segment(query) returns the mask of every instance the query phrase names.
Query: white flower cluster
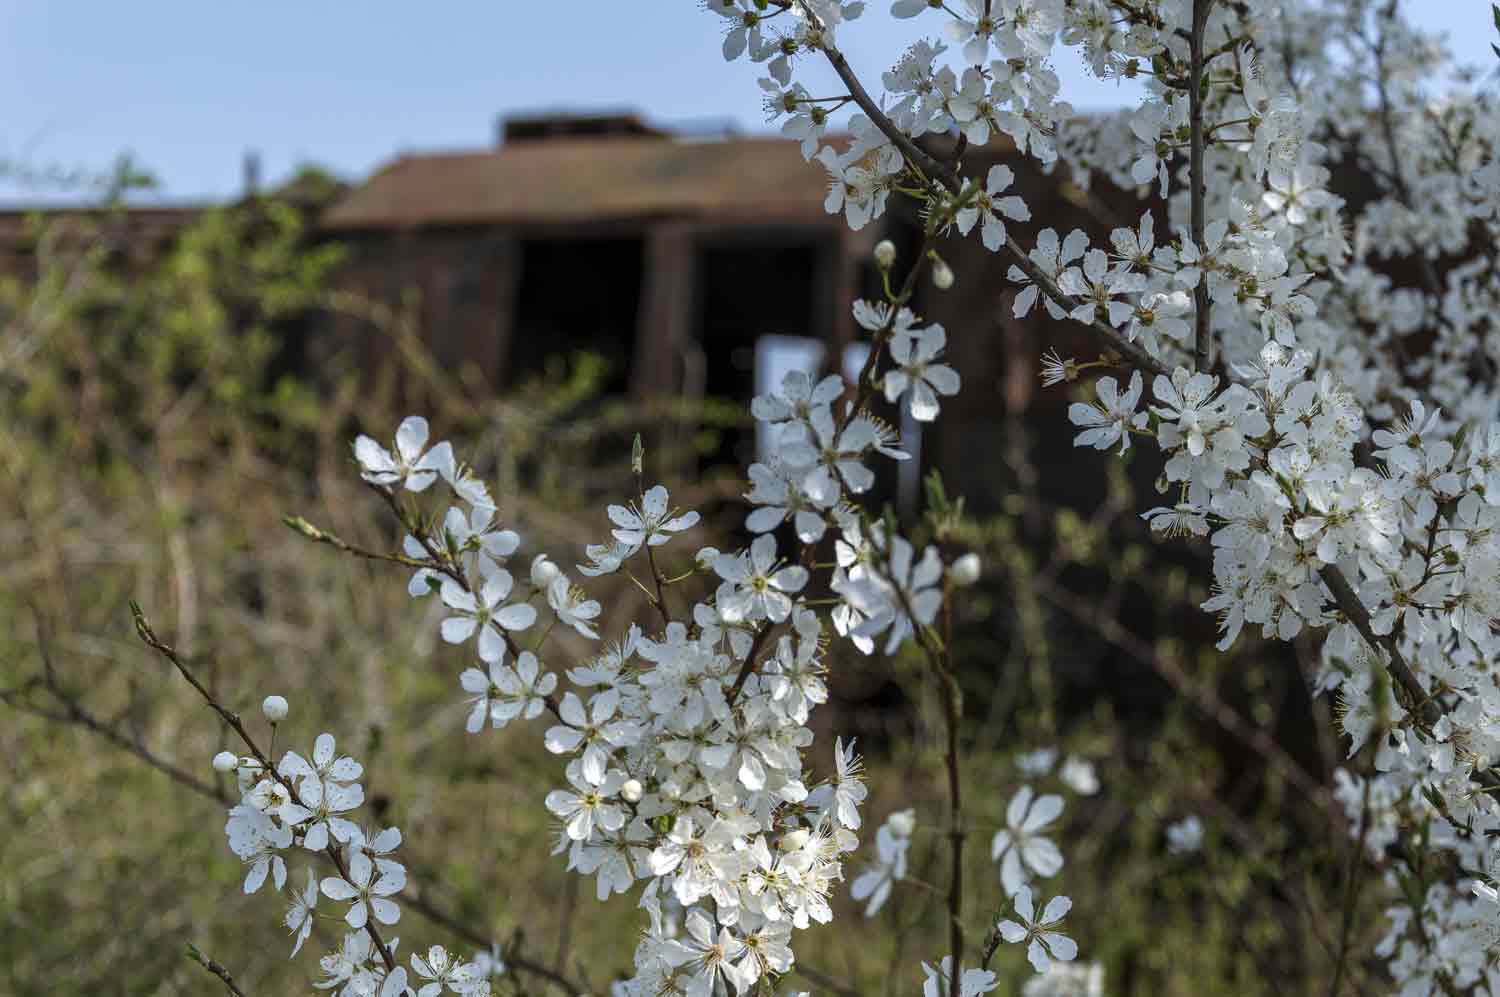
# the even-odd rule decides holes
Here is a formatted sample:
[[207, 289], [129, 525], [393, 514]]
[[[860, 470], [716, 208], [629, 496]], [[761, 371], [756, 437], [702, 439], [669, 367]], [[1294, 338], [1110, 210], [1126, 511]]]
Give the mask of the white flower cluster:
[[[755, 399], [752, 409], [773, 440], [767, 460], [750, 467], [753, 542], [742, 552], [696, 551], [689, 571], [669, 580], [658, 568], [665, 546], [697, 525], [697, 512], [678, 510], [659, 484], [606, 511], [613, 528], [608, 542], [588, 546], [580, 574], [591, 577], [643, 569], [655, 583], [662, 628], [651, 632], [635, 622], [590, 660], [563, 670], [568, 689], [545, 663], [551, 625], [534, 627], [545, 613], [589, 640], [598, 640], [602, 609], [544, 554], [533, 555], [523, 583], [507, 567], [525, 543], [517, 532], [499, 527], [486, 489], [467, 486], [446, 443], [423, 455], [427, 425], [414, 416], [398, 429], [396, 458], [364, 436], [354, 446], [362, 476], [379, 492], [423, 491], [441, 477], [460, 501], [426, 530], [392, 501], [407, 528], [402, 561], [416, 569], [408, 589], [415, 599], [437, 594], [448, 611], [439, 628], [446, 642], [473, 646], [480, 663], [459, 675], [471, 704], [466, 725], [471, 734], [552, 713], [543, 743], [563, 759], [565, 784], [542, 801], [559, 823], [557, 846], [572, 871], [594, 878], [599, 900], [637, 888], [651, 925], [635, 953], [636, 977], [615, 984], [616, 994], [749, 992], [763, 977], [783, 974], [792, 967], [791, 932], [830, 920], [829, 889], [843, 878], [842, 856], [857, 848], [865, 788], [854, 745], [836, 742], [830, 777], [814, 784], [804, 770], [810, 710], [828, 698], [824, 678], [825, 624], [801, 596], [810, 579], [811, 545], [795, 560], [780, 555], [774, 531], [789, 519], [800, 542], [812, 545], [834, 530], [838, 564], [827, 581], [841, 597], [829, 613], [832, 626], [868, 652], [881, 633], [889, 650], [934, 618], [943, 598], [944, 564], [934, 547], [917, 556], [910, 542], [863, 518], [852, 503], [875, 483], [871, 454], [904, 459], [889, 428], [854, 405], [834, 409], [847, 390], [843, 379], [792, 372], [776, 393]], [[919, 329], [909, 309], [860, 303], [860, 320], [884, 331], [891, 364], [882, 381], [888, 398], [908, 397], [914, 415], [928, 420], [937, 414], [936, 395], [958, 391], [958, 375], [939, 361], [942, 328]], [[324, 885], [323, 895], [353, 901], [361, 916], [385, 924], [400, 882], [381, 865], [351, 861], [349, 880]], [[679, 620], [665, 603], [670, 585], [704, 573], [716, 584]], [[882, 903], [899, 872], [860, 886]]]
[[[1393, 3], [1177, 0], [892, 0], [890, 15], [943, 29], [947, 41], [917, 40], [883, 77], [884, 93], [872, 97], [853, 79], [834, 32], [865, 7], [831, 0], [716, 4], [731, 26], [755, 22], [748, 45], [726, 46], [725, 56], [767, 63], [778, 98], [767, 106], [832, 178], [827, 205], [858, 229], [885, 212], [892, 196], [916, 198], [931, 235], [955, 228], [1010, 256], [1017, 318], [1041, 301], [1052, 318], [1078, 321], [1108, 342], [1100, 361], [1046, 358], [1044, 382], [1073, 382], [1087, 369], [1126, 362], [1136, 369], [1097, 378], [1091, 396], [1068, 409], [1080, 446], [1126, 451], [1133, 440], [1155, 440], [1175, 502], [1144, 513], [1156, 532], [1207, 539], [1216, 589], [1204, 607], [1221, 618], [1225, 648], [1250, 624], [1272, 639], [1317, 633], [1322, 665], [1316, 684], [1336, 697], [1352, 751], [1375, 744], [1374, 818], [1354, 830], [1381, 837], [1405, 826], [1450, 859], [1455, 873], [1417, 899], [1396, 887], [1409, 870], [1405, 857], [1389, 863], [1394, 930], [1381, 948], [1403, 993], [1458, 992], [1482, 985], [1500, 933], [1486, 843], [1500, 836], [1493, 764], [1500, 755], [1500, 698], [1492, 677], [1500, 663], [1500, 360], [1493, 331], [1500, 298], [1493, 248], [1500, 231], [1500, 122], [1492, 95], [1459, 87], [1433, 100], [1419, 81], [1452, 79], [1443, 45], [1405, 25]], [[1096, 247], [1085, 233], [1042, 230], [1030, 252], [1019, 250], [1004, 223], [1031, 217], [1004, 166], [970, 179], [914, 141], [935, 132], [977, 147], [1002, 134], [1045, 166], [1065, 162], [1080, 185], [1096, 174], [1162, 202]], [[866, 642], [881, 632], [928, 621], [939, 566], [866, 528], [840, 557], [841, 630]], [[1116, 116], [1074, 120], [1047, 62], [1057, 42], [1080, 49], [1098, 76], [1144, 81], [1140, 105]], [[944, 337], [930, 335], [892, 351], [899, 374], [884, 381], [893, 400], [909, 390], [913, 414], [935, 408], [948, 376], [927, 377]], [[821, 100], [792, 79], [792, 56], [824, 55], [849, 93]], [[1363, 168], [1375, 193], [1356, 207], [1330, 191], [1332, 172]], [[853, 103], [843, 149], [824, 143], [830, 111]], [[905, 320], [882, 314], [861, 323], [880, 347]], [[894, 836], [881, 847], [883, 875], [895, 876], [903, 854]], [[1045, 950], [1047, 911], [1035, 922], [1011, 923]], [[1410, 260], [1416, 286], [1399, 286], [1389, 259]], [[935, 259], [934, 280], [946, 287], [952, 274]], [[778, 17], [796, 29], [775, 35]]]
[[[671, 988], [707, 993], [726, 982], [744, 991], [768, 972], [781, 974], [791, 967], [790, 931], [831, 917], [825, 895], [842, 875], [838, 856], [854, 847], [863, 790], [853, 749], [839, 746], [835, 779], [810, 791], [803, 781], [802, 751], [813, 739], [805, 726], [810, 706], [827, 698], [820, 678], [822, 628], [815, 614], [792, 604], [808, 570], [778, 563], [774, 537], [765, 533], [743, 554], [699, 553], [722, 581], [710, 601], [694, 607], [690, 623], [672, 622], [652, 637], [633, 624], [623, 640], [565, 675], [574, 688], [557, 695], [558, 676], [541, 665], [542, 643], [522, 651], [516, 640], [546, 611], [587, 639], [599, 639], [592, 623], [601, 611], [543, 554], [531, 560], [528, 591], [518, 591], [505, 563], [521, 546], [517, 533], [493, 528], [491, 506], [449, 510], [441, 535], [409, 536], [404, 548], [454, 613], [441, 622], [442, 637], [455, 644], [473, 641], [484, 668], [468, 668], [459, 679], [474, 703], [466, 726], [472, 733], [552, 711], [556, 723], [544, 733], [547, 749], [566, 758], [566, 787], [547, 794], [545, 806], [560, 822], [559, 850], [566, 852], [569, 869], [594, 877], [601, 901], [645, 881], [640, 903], [651, 913], [652, 928], [636, 953], [638, 974], [621, 992], [655, 993]], [[660, 548], [697, 523], [697, 513], [672, 510], [667, 489], [656, 485], [630, 504], [609, 506], [612, 541], [588, 548], [587, 576], [621, 571], [639, 553]], [[773, 624], [789, 625], [762, 658], [755, 657]], [[428, 595], [432, 585], [412, 585], [413, 596]], [[355, 450], [368, 479], [363, 442]]]
[[[842, 857], [857, 848], [864, 775], [853, 745], [836, 740], [829, 776], [813, 781], [805, 769], [811, 710], [827, 700], [825, 650], [832, 630], [868, 654], [880, 636], [888, 653], [935, 621], [949, 587], [973, 584], [982, 568], [972, 553], [950, 568], [934, 546], [919, 550], [855, 504], [877, 481], [871, 457], [904, 458], [893, 431], [863, 405], [878, 390], [923, 421], [939, 415], [938, 398], [959, 391], [959, 376], [941, 360], [944, 330], [926, 326], [893, 295], [884, 303], [857, 302], [855, 316], [880, 342], [850, 401], [844, 379], [791, 372], [776, 392], [755, 399], [751, 408], [771, 442], [764, 461], [749, 467], [752, 543], [737, 553], [703, 548], [663, 572], [672, 541], [695, 528], [699, 514], [677, 508], [660, 484], [607, 508], [610, 539], [586, 547], [581, 577], [644, 572], [659, 621], [616, 624], [616, 640], [582, 662], [558, 668], [547, 642], [559, 623], [587, 641], [600, 641], [605, 608], [544, 553], [532, 553], [525, 572], [512, 573], [526, 543], [519, 532], [502, 526], [486, 485], [443, 442], [429, 448], [426, 420], [409, 417], [396, 430], [394, 452], [362, 435], [352, 447], [361, 478], [388, 503], [406, 531], [397, 561], [412, 570], [407, 593], [442, 602], [438, 632], [450, 644], [473, 648], [476, 660], [457, 677], [469, 703], [465, 728], [474, 734], [551, 714], [543, 744], [564, 760], [561, 785], [540, 801], [558, 822], [557, 848], [571, 871], [594, 878], [599, 900], [637, 889], [650, 926], [636, 949], [634, 978], [613, 984], [616, 995], [746, 993], [793, 967], [792, 932], [831, 919], [830, 890], [843, 878]], [[324, 985], [344, 993], [485, 992], [486, 962], [458, 963], [436, 949], [410, 967], [426, 983], [414, 984], [378, 932], [398, 920], [406, 871], [388, 854], [400, 841], [395, 831], [368, 838], [344, 815], [362, 803], [357, 763], [333, 756], [333, 739], [325, 734], [310, 763], [291, 756], [272, 774], [231, 761], [246, 782], [246, 799], [231, 821], [231, 845], [252, 864], [251, 886], [273, 874], [279, 889], [287, 876], [280, 853], [297, 845], [327, 854], [339, 871], [297, 895], [288, 923], [302, 938], [319, 896], [348, 904], [346, 921], [355, 931], [325, 963]], [[903, 874], [889, 828], [880, 837], [886, 873], [860, 883], [877, 908]], [[822, 581], [836, 598], [807, 601], [817, 543], [832, 535], [836, 562]], [[667, 603], [676, 585], [698, 577], [710, 581], [681, 617]], [[441, 480], [454, 502], [426, 516], [406, 496], [431, 494]], [[788, 522], [801, 548], [791, 557], [778, 549], [777, 529]], [[750, 6], [730, 4], [742, 13], [745, 44], [758, 47]]]
[[[1400, 826], [1425, 826], [1430, 848], [1450, 855], [1458, 874], [1419, 901], [1394, 905], [1392, 932], [1380, 949], [1407, 993], [1468, 988], [1481, 980], [1500, 939], [1500, 907], [1483, 904], [1487, 841], [1500, 832], [1500, 808], [1481, 789], [1500, 750], [1497, 702], [1491, 677], [1500, 657], [1500, 496], [1493, 476], [1500, 400], [1482, 339], [1500, 289], [1476, 267], [1457, 265], [1443, 280], [1429, 268], [1422, 287], [1397, 289], [1366, 262], [1372, 256], [1489, 253], [1495, 200], [1469, 183], [1469, 171], [1495, 158], [1496, 119], [1460, 102], [1438, 115], [1409, 96], [1370, 111], [1359, 88], [1336, 85], [1341, 73], [1329, 53], [1310, 53], [1327, 74], [1299, 95], [1269, 92], [1286, 50], [1261, 40], [1267, 22], [1223, 8], [1210, 21], [1247, 40], [1210, 63], [1203, 119], [1207, 142], [1204, 177], [1210, 222], [1199, 245], [1184, 233], [1175, 246], [1147, 246], [1144, 227], [1110, 270], [1083, 282], [1058, 280], [1080, 300], [1093, 298], [1095, 318], [1133, 340], [1149, 296], [1199, 292], [1197, 307], [1171, 310], [1172, 320], [1196, 319], [1199, 308], [1228, 380], [1192, 366], [1186, 322], [1141, 343], [1169, 372], [1154, 377], [1150, 412], [1136, 412], [1140, 392], [1119, 393], [1112, 379], [1098, 381], [1099, 406], [1074, 405], [1080, 444], [1108, 445], [1131, 431], [1155, 437], [1180, 501], [1145, 514], [1158, 531], [1206, 536], [1212, 546], [1215, 591], [1204, 607], [1220, 616], [1226, 649], [1248, 623], [1283, 641], [1309, 630], [1322, 632], [1319, 686], [1337, 697], [1351, 752], [1376, 744], [1378, 830], [1356, 826], [1356, 833], [1394, 835]], [[1160, 163], [1113, 154], [1101, 139], [1089, 149], [1089, 163], [1121, 181], [1167, 180], [1173, 129], [1182, 127], [1189, 102], [1156, 79], [1129, 125], [1138, 143], [1165, 149]], [[1388, 193], [1355, 215], [1353, 245], [1345, 240], [1346, 204], [1325, 189], [1333, 161], [1327, 148], [1304, 138], [1320, 124], [1386, 170]], [[1371, 23], [1354, 3], [1284, 14], [1309, 29], [1333, 22], [1384, 35], [1399, 64], [1373, 67], [1376, 74], [1410, 74], [1435, 68], [1398, 19], [1383, 13]], [[1185, 229], [1191, 205], [1181, 192], [1168, 201], [1169, 216]], [[1373, 115], [1399, 135], [1348, 127]], [[1357, 826], [1360, 798], [1341, 793]], [[1185, 826], [1173, 839], [1174, 849], [1192, 848]], [[1111, 242], [1126, 247], [1131, 233], [1119, 229]], [[1094, 254], [1076, 239], [1071, 257]]]
[[[239, 757], [223, 751], [212, 760], [216, 771], [236, 774], [241, 801], [230, 809], [225, 832], [231, 850], [249, 867], [242, 889], [255, 894], [269, 878], [278, 892], [288, 881], [287, 861], [303, 853], [324, 858], [336, 873], [320, 879], [312, 865], [307, 866], [305, 886], [293, 889], [283, 922], [293, 937], [292, 957], [296, 955], [310, 936], [320, 897], [344, 905], [342, 920], [347, 928], [340, 948], [320, 959], [323, 978], [314, 985], [343, 997], [399, 997], [414, 992], [420, 997], [437, 997], [444, 993], [483, 997], [491, 992], [489, 979], [505, 969], [497, 957], [463, 963], [438, 945], [410, 958], [411, 973], [395, 961], [399, 938], [383, 939], [380, 929], [398, 924], [402, 911], [396, 899], [407, 883], [406, 869], [394, 856], [403, 839], [395, 826], [371, 833], [349, 818], [364, 800], [361, 763], [338, 752], [334, 735], [325, 732], [316, 737], [310, 758], [289, 749], [273, 767], [260, 755]], [[290, 706], [282, 696], [269, 696], [261, 712], [274, 727], [287, 717]]]

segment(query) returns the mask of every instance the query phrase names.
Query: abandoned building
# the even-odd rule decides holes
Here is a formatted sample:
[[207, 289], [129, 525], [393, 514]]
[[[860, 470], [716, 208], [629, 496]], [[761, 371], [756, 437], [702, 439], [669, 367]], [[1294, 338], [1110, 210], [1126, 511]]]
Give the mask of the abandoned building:
[[[453, 365], [473, 363], [497, 389], [539, 369], [548, 356], [584, 349], [605, 355], [613, 373], [610, 389], [639, 396], [674, 395], [743, 399], [774, 386], [790, 366], [832, 366], [834, 356], [857, 369], [860, 349], [849, 305], [854, 296], [879, 291], [871, 249], [887, 237], [910, 256], [919, 234], [914, 218], [894, 213], [857, 232], [824, 210], [826, 172], [803, 158], [795, 142], [774, 137], [734, 135], [704, 139], [672, 135], [629, 115], [508, 118], [491, 150], [403, 155], [348, 192], [320, 216], [319, 231], [349, 247], [342, 281], [371, 295], [413, 288], [420, 293], [422, 326], [438, 359]], [[977, 470], [962, 454], [973, 438], [1032, 405], [1038, 354], [1056, 331], [1036, 315], [1024, 326], [1011, 320], [1004, 261], [972, 239], [953, 237], [941, 249], [961, 279], [946, 293], [924, 284], [914, 302], [917, 312], [944, 325], [966, 383], [925, 449], [946, 468]], [[1088, 197], [997, 144], [964, 164], [979, 175], [998, 159], [1013, 161], [1019, 190], [1050, 226], [1099, 228]]]
[[[491, 149], [403, 154], [364, 181], [334, 192], [315, 217], [315, 238], [340, 242], [348, 256], [336, 279], [339, 288], [386, 302], [415, 293], [421, 332], [436, 359], [455, 370], [470, 366], [499, 391], [542, 369], [552, 359], [584, 350], [605, 357], [612, 394], [742, 399], [775, 386], [790, 367], [857, 368], [864, 354], [849, 308], [854, 296], [878, 294], [879, 278], [871, 257], [876, 241], [890, 237], [908, 260], [918, 243], [919, 225], [901, 206], [857, 233], [823, 207], [828, 177], [820, 164], [804, 160], [796, 142], [771, 136], [673, 134], [630, 114], [561, 114], [503, 119]], [[1044, 404], [1050, 417], [1027, 420], [1035, 431], [1067, 431], [1062, 392], [1039, 393], [1036, 357], [1045, 344], [1076, 342], [1078, 333], [1035, 312], [1024, 324], [1010, 319], [1007, 261], [955, 233], [938, 247], [960, 278], [948, 292], [923, 282], [913, 303], [916, 312], [948, 329], [948, 353], [965, 375], [962, 394], [944, 402], [944, 418], [934, 427], [903, 426], [908, 449], [918, 452], [899, 488], [912, 499], [921, 467], [936, 464], [973, 495], [996, 494], [992, 460], [973, 460], [974, 441], [995, 441], [1003, 423]], [[1035, 221], [1010, 227], [1024, 245], [1041, 226], [1104, 230], [1123, 221], [1103, 216], [1090, 196], [1005, 146], [1001, 140], [964, 158], [965, 172], [980, 176], [995, 160], [1011, 163]], [[163, 244], [202, 208], [132, 208], [128, 220], [139, 253]], [[305, 330], [313, 356], [319, 339], [334, 343], [371, 334], [356, 319], [327, 316]], [[0, 212], [0, 264], [18, 266], [23, 211]], [[1044, 445], [1039, 459], [1067, 462], [1068, 449]], [[754, 440], [739, 439], [732, 457], [744, 461]]]
[[847, 306], [876, 236], [849, 232], [840, 219], [823, 213], [823, 171], [803, 160], [794, 143], [758, 137], [684, 142], [628, 116], [509, 120], [494, 150], [402, 156], [325, 211], [319, 230], [350, 248], [345, 280], [370, 292], [395, 283], [420, 290], [433, 349], [443, 361], [476, 363], [498, 387], [536, 367], [546, 354], [585, 348], [605, 353], [618, 377], [613, 387], [639, 395], [678, 392], [742, 396], [752, 390], [746, 363], [733, 360], [766, 332], [844, 343], [853, 336]]

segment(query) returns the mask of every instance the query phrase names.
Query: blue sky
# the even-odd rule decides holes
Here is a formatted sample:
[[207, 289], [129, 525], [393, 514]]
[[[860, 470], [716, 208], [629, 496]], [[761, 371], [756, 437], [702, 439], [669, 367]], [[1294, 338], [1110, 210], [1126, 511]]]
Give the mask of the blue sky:
[[[666, 125], [708, 130], [731, 123], [749, 131], [764, 128], [754, 67], [743, 62], [726, 66], [718, 52], [718, 19], [685, 0], [645, 0], [629, 5], [607, 0], [426, 0], [296, 0], [154, 0], [133, 4], [99, 0], [0, 0], [0, 156], [40, 165], [102, 168], [127, 149], [161, 177], [166, 200], [225, 196], [239, 189], [244, 150], [258, 150], [266, 179], [275, 181], [302, 160], [322, 163], [349, 179], [359, 179], [401, 151], [479, 148], [492, 141], [496, 115], [550, 108], [633, 108]], [[1447, 30], [1462, 59], [1491, 65], [1489, 0], [1406, 0], [1427, 26]], [[896, 58], [913, 25], [890, 20], [883, 0], [872, 0], [870, 12], [843, 37], [843, 45], [862, 74], [875, 74]], [[1094, 80], [1074, 61], [1059, 62], [1065, 90], [1077, 107], [1107, 107], [1126, 100], [1115, 84]], [[0, 182], [0, 200], [31, 200], [37, 192]]]

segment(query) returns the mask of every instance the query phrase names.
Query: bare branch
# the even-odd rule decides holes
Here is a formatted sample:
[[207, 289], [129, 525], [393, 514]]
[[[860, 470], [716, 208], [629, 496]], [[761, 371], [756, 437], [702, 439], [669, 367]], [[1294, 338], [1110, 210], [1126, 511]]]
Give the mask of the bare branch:
[[1342, 834], [1344, 829], [1343, 817], [1327, 790], [1263, 730], [1247, 722], [1211, 689], [1192, 679], [1179, 664], [1160, 654], [1111, 617], [1089, 611], [1078, 597], [1047, 578], [1036, 576], [1032, 586], [1052, 605], [1096, 633], [1107, 642], [1155, 671], [1196, 708], [1263, 758], [1278, 773], [1318, 806], [1333, 826]]
[[[11, 703], [18, 708], [60, 724], [76, 723], [170, 776], [181, 785], [220, 804], [230, 802], [221, 787], [209, 785], [133, 742], [80, 709], [80, 716], [75, 718], [71, 709], [67, 714], [52, 714], [20, 704]], [[403, 892], [402, 898], [410, 907], [429, 921], [448, 930], [458, 937], [478, 947], [488, 949], [493, 940], [437, 906], [424, 895]], [[571, 997], [580, 997], [587, 992], [568, 978], [546, 966], [513, 953], [505, 953], [505, 961], [512, 967], [547, 980], [563, 989]], [[138, 632], [145, 626], [142, 639], [165, 657], [176, 652], [156, 637], [142, 617], [137, 617]], [[247, 741], [256, 757], [264, 759], [252, 742]], [[18, 690], [0, 690], [1, 700]], [[191, 673], [184, 674], [197, 689], [199, 685]], [[210, 705], [223, 716], [222, 708], [210, 700]], [[138, 606], [132, 612], [139, 613]]]
[[[29, 678], [16, 687], [0, 690], [0, 701], [21, 712], [64, 726], [75, 726], [88, 731], [134, 756], [185, 787], [223, 803], [229, 799], [221, 787], [207, 783], [152, 751], [137, 737], [127, 736], [117, 725], [106, 722], [87, 709], [75, 694], [62, 684], [53, 656], [50, 627], [37, 606], [31, 608], [35, 622], [38, 649], [42, 662], [42, 672]], [[37, 690], [45, 692], [56, 705], [58, 710], [50, 710], [31, 701], [31, 694]]]
[[861, 997], [860, 992], [852, 987], [844, 985], [825, 973], [807, 966], [800, 958], [793, 966], [792, 971], [822, 989], [842, 997]]
[[1320, 576], [1332, 595], [1336, 604], [1372, 649], [1385, 652], [1387, 669], [1403, 691], [1407, 707], [1416, 712], [1426, 725], [1431, 726], [1441, 718], [1445, 711], [1423, 687], [1404, 658], [1398, 642], [1393, 635], [1377, 636], [1373, 631], [1369, 612], [1337, 566], [1329, 564], [1320, 570]]

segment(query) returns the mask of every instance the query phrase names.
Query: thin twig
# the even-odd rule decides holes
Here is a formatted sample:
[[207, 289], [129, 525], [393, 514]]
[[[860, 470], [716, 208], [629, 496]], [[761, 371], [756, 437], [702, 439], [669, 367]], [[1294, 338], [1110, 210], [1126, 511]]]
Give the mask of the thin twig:
[[1045, 578], [1036, 577], [1032, 588], [1055, 607], [1094, 631], [1108, 643], [1151, 668], [1200, 711], [1263, 758], [1270, 766], [1320, 808], [1329, 821], [1342, 831], [1343, 821], [1325, 787], [1316, 780], [1278, 744], [1261, 729], [1246, 722], [1210, 688], [1192, 680], [1178, 664], [1157, 653], [1147, 644], [1110, 617], [1088, 611], [1077, 596]]
[[[52, 654], [50, 627], [38, 608], [31, 606], [35, 622], [38, 649], [44, 669], [15, 688], [0, 690], [0, 700], [18, 711], [61, 725], [80, 727], [133, 755], [180, 784], [226, 804], [229, 800], [222, 788], [208, 783], [154, 753], [139, 738], [127, 736], [115, 725], [105, 722], [84, 707], [75, 695], [62, 685]], [[29, 693], [35, 689], [43, 690], [57, 704], [61, 712], [54, 712], [29, 701]]]
[[942, 611], [944, 632], [939, 671], [946, 719], [946, 745], [945, 758], [949, 790], [950, 886], [948, 902], [950, 922], [950, 946], [952, 950], [952, 969], [950, 983], [950, 997], [960, 997], [961, 953], [963, 942], [962, 910], [963, 906], [963, 851], [964, 841], [959, 744], [959, 732], [962, 710], [961, 693], [952, 664], [953, 627], [952, 622], [952, 591], [950, 586], [944, 594]]
[[[403, 893], [402, 898], [411, 908], [429, 921], [448, 930], [455, 936], [478, 948], [486, 950], [493, 944], [493, 940], [458, 918], [432, 903], [424, 894]], [[507, 965], [546, 980], [561, 988], [571, 997], [583, 997], [587, 992], [584, 988], [553, 968], [524, 957], [512, 951], [503, 951], [502, 956]]]
[[223, 966], [205, 955], [190, 941], [187, 946], [188, 958], [202, 967], [208, 972], [220, 979], [229, 992], [237, 997], [246, 997], [245, 993], [236, 983], [227, 969]]
[[960, 997], [961, 964], [964, 936], [962, 919], [963, 897], [963, 849], [962, 786], [959, 750], [959, 728], [962, 712], [962, 695], [951, 662], [952, 633], [951, 588], [945, 589], [943, 603], [943, 647], [936, 647], [933, 638], [918, 620], [911, 601], [900, 580], [895, 577], [893, 564], [894, 544], [887, 539], [883, 575], [895, 593], [917, 641], [938, 681], [944, 706], [946, 735], [945, 758], [949, 800], [950, 880], [947, 898], [948, 904], [950, 945], [952, 961], [949, 983], [949, 997]]
[[[1193, 21], [1190, 34], [1189, 104], [1190, 108], [1190, 221], [1192, 238], [1200, 253], [1205, 252], [1205, 197], [1206, 193], [1204, 115], [1204, 60], [1203, 45], [1208, 16], [1214, 0], [1193, 0]], [[1195, 337], [1194, 348], [1195, 368], [1199, 371], [1208, 371], [1211, 345], [1210, 317], [1211, 301], [1206, 274], [1202, 274], [1194, 290], [1195, 308]]]
[[1329, 997], [1337, 997], [1348, 960], [1356, 904], [1361, 878], [1361, 873], [1366, 865], [1364, 852], [1370, 818], [1369, 809], [1372, 779], [1367, 776], [1363, 782], [1358, 841], [1352, 842], [1345, 873], [1345, 886], [1340, 934], [1337, 957], [1328, 993]]
[[665, 627], [672, 623], [672, 615], [668, 605], [665, 590], [664, 577], [657, 565], [652, 548], [649, 542], [644, 545], [648, 562], [654, 581], [656, 591], [654, 601]]
[[224, 804], [230, 800], [222, 788], [205, 782], [159, 756], [142, 744], [102, 721], [70, 698], [60, 700], [63, 713], [55, 713], [13, 697], [16, 690], [2, 690], [0, 699], [18, 711], [64, 726], [77, 726], [105, 740], [128, 753], [187, 788]]
[[[300, 794], [293, 782], [280, 774], [272, 762], [246, 730], [237, 714], [227, 710], [205, 687], [173, 647], [159, 638], [150, 626], [138, 604], [132, 601], [130, 606], [135, 627], [141, 640], [175, 666], [178, 671], [200, 695], [206, 703], [243, 742], [266, 774], [282, 785], [295, 803], [302, 805]], [[363, 927], [380, 954], [388, 973], [396, 968], [397, 962], [371, 917]], [[331, 842], [324, 850], [342, 879], [350, 882], [350, 876], [342, 856]]]
[[840, 983], [827, 974], [809, 967], [800, 958], [793, 966], [792, 971], [824, 990], [842, 997], [861, 997], [860, 991]]
[[[900, 151], [913, 168], [956, 194], [962, 191], [963, 183], [955, 170], [925, 152], [890, 119], [868, 93], [841, 52], [829, 41], [824, 33], [823, 51], [830, 64], [862, 111]], [[1048, 298], [1069, 313], [1083, 302], [1063, 292], [1052, 278], [1036, 264], [1015, 240], [1007, 234], [1004, 248], [1014, 263]], [[1126, 340], [1117, 330], [1097, 319], [1082, 323], [1134, 365], [1157, 374], [1169, 375], [1169, 368], [1139, 345]], [[814, 11], [804, 5], [805, 15], [815, 23], [820, 24]]]
[[301, 516], [283, 516], [283, 523], [294, 531], [317, 543], [323, 543], [345, 552], [364, 559], [389, 562], [420, 569], [433, 569], [432, 563], [399, 554], [389, 554], [369, 550], [350, 543], [337, 536], [314, 525]]

